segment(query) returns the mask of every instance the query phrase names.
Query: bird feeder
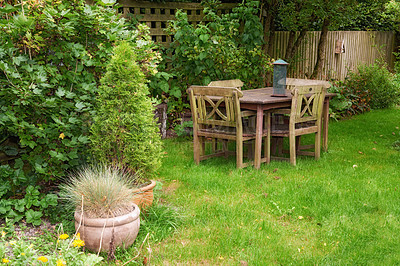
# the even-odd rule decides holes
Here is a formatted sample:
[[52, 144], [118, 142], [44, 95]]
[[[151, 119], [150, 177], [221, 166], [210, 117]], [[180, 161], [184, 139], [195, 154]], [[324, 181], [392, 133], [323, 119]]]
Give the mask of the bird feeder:
[[286, 80], [288, 63], [280, 59], [273, 63], [274, 67], [273, 68], [273, 95], [271, 96], [280, 97], [285, 97], [286, 95], [285, 91], [286, 87]]

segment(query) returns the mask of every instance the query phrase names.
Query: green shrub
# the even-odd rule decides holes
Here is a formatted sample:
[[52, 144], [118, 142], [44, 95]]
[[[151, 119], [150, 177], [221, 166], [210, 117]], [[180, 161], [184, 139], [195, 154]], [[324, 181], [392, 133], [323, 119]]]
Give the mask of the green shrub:
[[344, 94], [342, 94], [344, 90], [343, 87], [343, 82], [341, 81], [334, 81], [332, 85], [329, 89], [330, 94], [331, 93], [335, 93], [337, 95], [331, 99], [330, 102], [329, 109], [330, 117], [334, 118], [336, 120], [340, 119], [341, 117], [346, 116], [349, 109], [350, 107], [351, 109], [352, 104], [351, 100]]
[[[144, 27], [133, 30], [127, 28], [125, 20], [117, 16], [115, 10], [111, 7], [95, 5], [87, 6], [83, 0], [49, 1], [10, 1], [5, 2], [0, 10], [0, 154], [3, 160], [3, 151], [8, 157], [9, 168], [0, 169], [0, 184], [8, 184], [0, 197], [8, 202], [9, 197], [24, 199], [25, 190], [29, 185], [36, 187], [44, 182], [52, 181], [64, 176], [66, 172], [87, 161], [87, 146], [89, 142], [89, 123], [94, 112], [93, 105], [100, 78], [105, 71], [105, 66], [111, 57], [116, 39], [128, 39], [132, 44], [143, 72], [154, 75], [158, 54], [148, 48], [153, 45]], [[11, 209], [0, 208], [0, 217], [20, 217], [21, 213], [11, 205]], [[47, 192], [38, 187], [41, 193]]]
[[400, 90], [400, 83], [397, 76], [389, 72], [386, 67], [379, 64], [373, 64], [371, 65], [360, 65], [356, 71], [350, 71], [344, 82], [335, 81], [330, 91], [331, 92], [337, 93], [337, 97], [334, 97], [332, 101], [331, 114], [333, 113], [335, 117], [351, 115], [368, 111], [371, 109], [379, 109], [391, 107], [399, 102]]
[[99, 88], [99, 94], [97, 98], [97, 113], [93, 124], [91, 128], [91, 138], [92, 143], [91, 148], [96, 159], [105, 164], [112, 164], [129, 169], [135, 173], [139, 172], [145, 177], [151, 177], [160, 165], [162, 147], [157, 125], [154, 118], [154, 108], [150, 98], [148, 96], [149, 93], [145, 77], [137, 63], [136, 53], [132, 46], [126, 42], [121, 42], [115, 49], [115, 53], [107, 67], [107, 71], [105, 75], [101, 80], [102, 85]]
[[373, 64], [371, 65], [360, 65], [357, 72], [350, 72], [344, 84], [350, 97], [352, 97], [353, 105], [357, 104], [361, 107], [357, 108], [361, 111], [366, 111], [371, 108], [376, 109], [388, 108], [398, 102], [399, 98], [399, 83], [395, 81], [395, 76], [388, 71], [386, 67], [378, 64]]
[[168, 66], [163, 66], [159, 69], [164, 72], [158, 74], [160, 78], [154, 79], [150, 85], [153, 96], [168, 100], [169, 112], [180, 112], [188, 101], [181, 101], [182, 96], [186, 96], [186, 89], [192, 84], [207, 85], [211, 80], [240, 79], [245, 83], [244, 89], [260, 87], [265, 86], [265, 73], [271, 70], [271, 63], [268, 57], [262, 52], [263, 38], [263, 29], [258, 16], [259, 10], [259, 1], [250, 1], [233, 9], [231, 13], [218, 15], [215, 8], [207, 6], [204, 10], [205, 16], [203, 24], [192, 25], [188, 20], [187, 14], [181, 10], [176, 11], [176, 20], [170, 22], [169, 33], [175, 37], [169, 48], [164, 54], [164, 63]]

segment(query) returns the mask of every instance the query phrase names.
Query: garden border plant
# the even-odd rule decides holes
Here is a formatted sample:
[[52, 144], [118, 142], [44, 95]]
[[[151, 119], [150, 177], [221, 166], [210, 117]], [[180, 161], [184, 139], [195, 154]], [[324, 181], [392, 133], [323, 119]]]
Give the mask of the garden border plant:
[[[114, 8], [105, 4], [86, 5], [84, 0], [69, 0], [61, 2], [51, 1], [23, 1], [21, 5], [18, 1], [8, 0], [0, 11], [0, 104], [0, 131], [2, 135], [0, 148], [7, 156], [8, 166], [0, 166], [1, 195], [0, 217], [9, 217], [17, 221], [34, 211], [33, 222], [37, 224], [48, 205], [54, 205], [54, 201], [45, 200], [45, 188], [50, 183], [55, 182], [67, 172], [87, 161], [87, 147], [89, 140], [89, 124], [94, 114], [93, 104], [99, 81], [112, 54], [115, 42], [120, 39], [125, 39], [131, 43], [142, 71], [147, 75], [154, 75], [154, 67], [159, 59], [159, 54], [152, 50], [154, 44], [151, 40], [146, 26], [140, 25], [135, 29], [129, 28], [125, 20], [117, 15]], [[40, 193], [33, 204], [19, 202], [16, 209], [12, 200], [22, 200], [25, 196], [24, 189], [32, 185]]]
[[186, 89], [192, 84], [207, 85], [211, 80], [240, 79], [245, 83], [244, 89], [261, 87], [265, 85], [265, 75], [272, 70], [270, 58], [261, 50], [264, 42], [263, 28], [258, 17], [259, 7], [259, 1], [250, 1], [233, 8], [231, 13], [218, 15], [214, 4], [206, 3], [204, 10], [204, 24], [199, 23], [195, 26], [189, 23], [187, 15], [184, 11], [178, 10], [175, 16], [177, 20], [169, 21], [168, 33], [174, 36], [173, 41], [165, 51], [163, 61], [159, 68], [160, 72], [152, 78], [149, 86], [153, 97], [158, 97], [159, 100], [168, 102], [168, 111], [175, 119], [172, 124], [178, 123], [179, 115], [189, 107], [186, 97]]
[[154, 116], [154, 107], [150, 98], [145, 76], [137, 63], [137, 57], [134, 49], [128, 42], [122, 41], [114, 48], [114, 55], [107, 67], [107, 71], [105, 75], [101, 80], [101, 84], [96, 101], [96, 115], [92, 124], [90, 137], [91, 143], [91, 150], [96, 160], [103, 164], [110, 165], [116, 165], [136, 175], [136, 179], [137, 185], [142, 184], [152, 177], [160, 166], [162, 153], [161, 138]]
[[382, 109], [394, 106], [400, 102], [400, 84], [398, 74], [392, 74], [384, 64], [375, 63], [370, 65], [366, 65], [362, 64], [358, 66], [357, 71], [350, 71], [344, 81], [334, 81], [332, 87], [328, 90], [338, 95], [331, 100], [330, 110], [331, 108], [331, 115], [335, 118], [339, 118], [343, 116], [349, 116], [369, 111], [371, 109]]

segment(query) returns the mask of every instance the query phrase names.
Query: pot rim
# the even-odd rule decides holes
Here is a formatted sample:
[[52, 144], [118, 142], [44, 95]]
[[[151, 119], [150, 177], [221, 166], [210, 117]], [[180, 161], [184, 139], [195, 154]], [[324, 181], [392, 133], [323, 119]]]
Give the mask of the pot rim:
[[135, 193], [145, 192], [145, 191], [153, 189], [156, 185], [156, 181], [152, 180], [150, 180], [151, 183], [150, 184], [140, 188], [135, 189], [134, 192]]
[[[82, 217], [82, 225], [94, 227], [107, 227], [120, 226], [131, 222], [137, 219], [139, 219], [140, 211], [139, 207], [134, 203], [132, 203], [134, 210], [131, 212], [121, 216], [105, 218], [89, 218], [84, 214]], [[81, 217], [81, 212], [80, 210], [76, 210], [74, 216], [75, 220], [79, 225]]]

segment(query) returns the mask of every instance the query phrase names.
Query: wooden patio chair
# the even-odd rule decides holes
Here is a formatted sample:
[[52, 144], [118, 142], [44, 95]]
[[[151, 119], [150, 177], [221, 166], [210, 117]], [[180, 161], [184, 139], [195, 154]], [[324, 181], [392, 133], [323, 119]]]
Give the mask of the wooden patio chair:
[[[296, 166], [296, 154], [314, 156], [316, 160], [320, 158], [322, 118], [322, 111], [326, 90], [326, 88], [322, 85], [311, 85], [309, 86], [295, 86], [292, 92], [292, 100], [291, 109], [281, 109], [269, 110], [267, 113], [267, 135], [265, 147], [265, 152], [267, 159], [267, 163], [269, 163], [271, 158], [271, 137], [289, 137], [290, 155], [290, 163]], [[308, 134], [315, 134], [315, 143], [308, 148], [314, 148], [314, 151], [301, 151], [296, 145], [296, 137]], [[272, 117], [274, 114], [281, 115], [289, 115], [289, 123], [271, 125]]]
[[[212, 81], [207, 85], [210, 86], [229, 87], [236, 88], [239, 90], [241, 90], [244, 84], [240, 79], [231, 79], [229, 80], [222, 80]], [[256, 116], [251, 116], [249, 117], [243, 118], [243, 127], [251, 127], [255, 128], [256, 120]], [[254, 151], [254, 141], [247, 143], [247, 145], [246, 145], [248, 153], [247, 152], [247, 157], [253, 159]], [[229, 140], [222, 140], [223, 142], [227, 142]], [[226, 145], [228, 144], [223, 144]]]
[[[286, 78], [286, 88], [289, 90], [293, 90], [297, 86], [320, 85], [327, 89], [331, 87], [331, 85], [328, 81], [320, 80], [307, 79], [291, 78]], [[271, 151], [277, 151], [278, 155], [282, 155], [284, 151], [283, 148], [283, 138], [275, 137], [272, 142], [271, 147]], [[288, 117], [276, 115], [271, 121], [271, 125], [289, 123]], [[301, 135], [296, 138], [296, 147], [297, 151], [306, 150], [313, 147], [309, 145], [301, 145]]]
[[[231, 153], [226, 146], [228, 142], [223, 142], [222, 150], [211, 149], [211, 154], [205, 154], [205, 144], [207, 139], [213, 139], [232, 140], [236, 142], [236, 162], [237, 168], [245, 167], [252, 163], [243, 163], [243, 143], [247, 141], [255, 139], [255, 130], [250, 127], [243, 127], [242, 118], [252, 115], [256, 115], [254, 111], [241, 111], [239, 98], [243, 96], [242, 92], [236, 88], [228, 87], [191, 86], [188, 90], [192, 114], [193, 124], [194, 154], [194, 159], [197, 165], [201, 161], [212, 157], [221, 156], [227, 157]], [[262, 136], [266, 137], [266, 132], [264, 131]]]

